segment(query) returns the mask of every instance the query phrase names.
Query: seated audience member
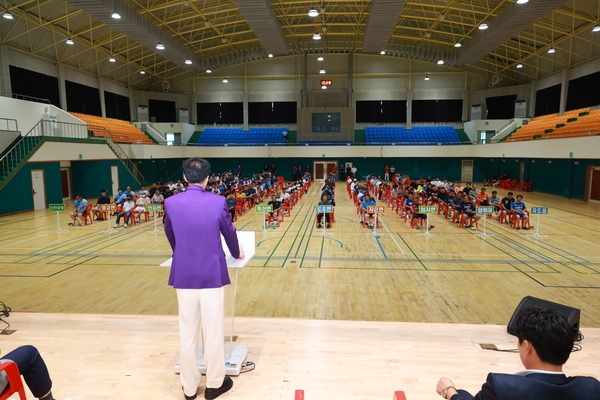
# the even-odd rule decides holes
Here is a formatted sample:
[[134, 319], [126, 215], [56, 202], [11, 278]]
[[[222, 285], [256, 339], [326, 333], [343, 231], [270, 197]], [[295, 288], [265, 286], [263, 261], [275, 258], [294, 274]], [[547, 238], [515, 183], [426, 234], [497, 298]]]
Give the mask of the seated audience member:
[[484, 187], [482, 187], [480, 191], [477, 195], [477, 199], [480, 205], [484, 206], [488, 206], [489, 204], [489, 196], [486, 192], [486, 188]]
[[[10, 361], [14, 362], [17, 366], [19, 371], [33, 395], [40, 400], [54, 400], [52, 392], [52, 382], [50, 378], [48, 369], [38, 350], [34, 346], [26, 345], [18, 348], [0, 357], [0, 364]], [[8, 385], [8, 379], [4, 371], [0, 373], [0, 396]], [[64, 400], [73, 400], [69, 398]]]
[[133, 198], [132, 196], [128, 196], [123, 204], [123, 206], [122, 211], [117, 214], [116, 222], [114, 226], [114, 228], [118, 228], [119, 226], [120, 218], [124, 216], [125, 217], [124, 228], [127, 228], [129, 219], [135, 207], [135, 203], [133, 202]]
[[[477, 223], [481, 218], [481, 216], [476, 214], [476, 205], [473, 197], [466, 196], [460, 208], [462, 212], [462, 219], [461, 223], [463, 224], [465, 228], [475, 228], [473, 224]], [[472, 218], [472, 225], [466, 225], [467, 218]]]
[[513, 192], [508, 192], [506, 196], [501, 199], [501, 203], [503, 207], [502, 211], [501, 212], [501, 223], [503, 220], [505, 224], [509, 224], [509, 214], [512, 213], [512, 203], [516, 200], [511, 196], [513, 196]]
[[156, 183], [153, 183], [150, 189], [149, 190], [149, 197], [151, 198], [153, 197], [155, 193], [158, 188]]
[[494, 190], [488, 200], [488, 204], [494, 206], [494, 210], [496, 213], [496, 215], [499, 211], [499, 207], [500, 199], [497, 195], [497, 191]]
[[135, 198], [135, 194], [132, 190], [130, 186], [127, 186], [125, 191], [124, 192], [125, 196], [131, 196], [133, 200]]
[[[273, 207], [273, 211], [268, 213], [271, 219], [271, 223], [270, 225], [275, 229], [277, 226], [278, 222], [277, 217], [282, 204], [277, 198], [276, 194], [271, 195], [271, 200], [267, 203]], [[264, 221], [267, 228], [269, 227], [269, 223], [268, 219]]]
[[100, 192], [101, 196], [98, 199], [96, 205], [90, 210], [94, 218], [95, 216], [95, 221], [103, 221], [104, 219], [97, 214], [101, 211], [100, 210], [99, 205], [106, 205], [110, 204], [110, 197], [107, 196], [107, 193], [105, 189], [102, 189]]
[[369, 193], [366, 193], [361, 204], [361, 223], [366, 223], [369, 229], [374, 229], [373, 213], [368, 213], [367, 210], [369, 206], [375, 206], [376, 202], [374, 198], [371, 197]]
[[123, 203], [124, 202], [125, 202], [127, 196], [124, 194], [122, 189], [120, 188], [119, 188], [114, 198], [114, 202], [113, 203], [118, 206], [118, 205]]
[[460, 213], [462, 209], [462, 205], [464, 201], [463, 192], [457, 192], [455, 196], [453, 197], [452, 198], [450, 205], [453, 211], [453, 216], [452, 214], [453, 221], [456, 220], [456, 223], [460, 223], [459, 219]]
[[134, 210], [135, 220], [140, 223], [140, 214], [146, 212], [146, 205], [150, 204], [151, 202], [150, 198], [148, 196], [148, 191], [142, 191], [140, 196], [136, 201], [136, 206]]
[[[87, 213], [88, 202], [85, 198], [84, 200], [81, 195], [77, 194], [74, 203], [74, 211], [69, 215], [73, 221], [72, 223], [69, 223], [69, 225], [82, 225]], [[80, 220], [79, 222], [78, 217]]]
[[237, 200], [235, 197], [234, 192], [230, 192], [226, 200], [228, 208], [229, 211], [231, 216], [231, 220], [234, 221], [235, 217], [235, 213], [236, 211], [235, 209], [237, 205]]
[[[331, 223], [331, 213], [318, 213], [317, 215], [317, 219], [318, 223], [317, 228], [322, 228], [322, 222], [324, 216], [325, 218], [326, 228], [330, 228], [331, 226], [330, 221]], [[330, 197], [328, 193], [323, 193], [321, 197], [321, 199], [318, 205], [328, 205], [335, 206], [335, 201]]]
[[[414, 222], [414, 226], [416, 229], [420, 229], [420, 225], [418, 219], [422, 219], [421, 220], [426, 222], [427, 218], [426, 214], [419, 213], [419, 206], [423, 205], [422, 204], [422, 200], [421, 202], [420, 196], [416, 195], [413, 198], [414, 204], [414, 208], [415, 212], [413, 215]], [[430, 224], [429, 229], [433, 229], [435, 226]]]
[[164, 202], [164, 198], [162, 194], [160, 189], [156, 189], [154, 194], [151, 199], [151, 203], [154, 204], [163, 204]]
[[436, 390], [444, 399], [451, 400], [574, 400], [600, 400], [600, 383], [596, 378], [580, 376], [567, 377], [563, 370], [563, 366], [567, 361], [573, 349], [575, 341], [579, 339], [579, 330], [570, 325], [565, 316], [558, 311], [536, 307], [529, 307], [521, 310], [517, 317], [516, 328], [519, 356], [525, 369], [511, 374], [489, 373], [480, 391], [474, 396], [464, 390], [456, 389], [455, 384], [450, 379], [443, 377], [438, 381]]
[[522, 228], [526, 230], [529, 229], [528, 224], [528, 220], [529, 216], [526, 212], [526, 206], [524, 202], [522, 202], [523, 196], [521, 195], [517, 195], [516, 200], [512, 203], [511, 208], [514, 216], [521, 219], [521, 227], [517, 224], [516, 229]]

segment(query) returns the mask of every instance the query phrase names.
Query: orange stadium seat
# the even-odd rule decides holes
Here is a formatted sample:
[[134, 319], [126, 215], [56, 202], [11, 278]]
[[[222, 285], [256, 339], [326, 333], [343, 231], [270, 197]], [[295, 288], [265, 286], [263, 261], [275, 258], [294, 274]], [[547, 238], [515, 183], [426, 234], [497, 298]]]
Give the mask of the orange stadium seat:
[[143, 132], [135, 126], [129, 122], [115, 119], [100, 117], [72, 112], [71, 114], [76, 117], [87, 123], [89, 130], [91, 130], [96, 137], [109, 138], [118, 143], [145, 144], [153, 144], [152, 140]]

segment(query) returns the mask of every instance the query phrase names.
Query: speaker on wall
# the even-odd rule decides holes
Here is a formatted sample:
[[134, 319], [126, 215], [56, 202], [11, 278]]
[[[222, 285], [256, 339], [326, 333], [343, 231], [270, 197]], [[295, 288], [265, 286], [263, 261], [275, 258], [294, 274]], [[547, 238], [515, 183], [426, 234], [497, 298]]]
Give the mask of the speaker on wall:
[[580, 310], [572, 307], [537, 298], [529, 296], [525, 296], [521, 301], [515, 310], [507, 326], [507, 332], [512, 335], [516, 335], [516, 323], [517, 317], [521, 310], [528, 307], [535, 306], [548, 309], [556, 310], [563, 314], [566, 317], [569, 324], [579, 330], [580, 318]]

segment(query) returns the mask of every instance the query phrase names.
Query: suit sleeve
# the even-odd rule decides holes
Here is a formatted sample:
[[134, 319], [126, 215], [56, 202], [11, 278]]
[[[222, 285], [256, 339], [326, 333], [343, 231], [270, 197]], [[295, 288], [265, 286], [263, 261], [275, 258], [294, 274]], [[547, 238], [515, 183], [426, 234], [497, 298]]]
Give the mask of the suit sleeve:
[[239, 245], [235, 227], [231, 221], [231, 216], [228, 208], [225, 199], [223, 199], [223, 206], [221, 210], [221, 214], [219, 219], [220, 227], [220, 231], [223, 236], [231, 254], [234, 258], [238, 258], [240, 255], [239, 249]]
[[481, 390], [474, 396], [464, 390], [458, 390], [458, 394], [452, 396], [451, 400], [498, 400], [496, 389], [496, 381], [494, 375], [490, 372], [487, 377], [486, 381], [483, 385]]

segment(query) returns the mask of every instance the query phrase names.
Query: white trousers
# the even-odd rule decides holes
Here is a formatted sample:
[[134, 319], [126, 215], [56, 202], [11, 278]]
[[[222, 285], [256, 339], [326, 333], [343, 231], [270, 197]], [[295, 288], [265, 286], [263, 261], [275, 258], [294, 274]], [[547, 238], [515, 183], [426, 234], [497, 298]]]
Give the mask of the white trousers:
[[218, 388], [222, 386], [225, 375], [224, 344], [224, 287], [208, 289], [176, 289], [178, 299], [179, 313], [180, 347], [180, 377], [183, 388], [186, 395], [192, 396], [196, 393], [201, 381], [201, 377], [197, 365], [199, 333], [203, 334], [204, 360], [206, 368], [206, 388]]

